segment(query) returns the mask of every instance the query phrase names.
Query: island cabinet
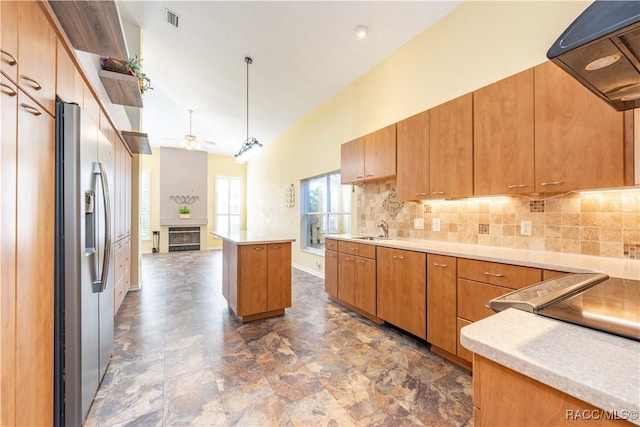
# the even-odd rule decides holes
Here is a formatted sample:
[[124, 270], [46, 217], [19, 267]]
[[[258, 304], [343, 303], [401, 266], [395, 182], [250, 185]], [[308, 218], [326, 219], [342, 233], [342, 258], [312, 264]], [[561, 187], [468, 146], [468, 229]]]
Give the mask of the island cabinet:
[[227, 239], [216, 232], [216, 236], [225, 239], [223, 243], [223, 281], [222, 292], [232, 310], [244, 322], [284, 314], [284, 309], [291, 306], [291, 241], [271, 241], [255, 243], [245, 238], [235, 239]]
[[528, 69], [473, 92], [473, 127], [474, 131], [473, 146], [474, 195], [515, 194], [534, 191], [534, 69]]
[[568, 191], [582, 189], [615, 187], [624, 186], [624, 114], [616, 111], [589, 91], [567, 73], [552, 62], [546, 62], [534, 68], [535, 88], [535, 191], [540, 192]]
[[395, 178], [396, 174], [396, 123], [341, 145], [341, 184], [369, 182]]
[[[603, 410], [506, 367], [478, 355], [474, 355], [473, 390], [474, 418], [474, 427], [503, 426], [570, 427], [581, 426], [631, 426], [631, 422], [609, 416]], [[497, 398], [497, 396], [509, 396], [508, 399]]]
[[448, 198], [467, 197], [473, 195], [473, 94], [470, 93], [430, 109], [429, 126], [429, 177], [431, 198]]
[[460, 344], [460, 329], [465, 326], [494, 314], [492, 310], [487, 307], [488, 302], [492, 299], [529, 285], [542, 281], [542, 270], [537, 268], [525, 267], [492, 262], [459, 258], [458, 263], [457, 294], [457, 313], [456, 356], [471, 363], [473, 354]]
[[377, 313], [378, 317], [418, 337], [426, 339], [427, 335], [426, 326], [427, 326], [426, 307], [427, 299], [426, 257], [425, 253], [382, 247], [378, 247], [377, 258]]
[[338, 258], [338, 278], [337, 295], [338, 299], [360, 310], [369, 315], [376, 316], [376, 247], [372, 245], [354, 243], [343, 241], [338, 242], [339, 249]]
[[431, 349], [436, 353], [439, 348], [452, 355], [457, 355], [457, 307], [456, 303], [457, 295], [456, 281], [457, 277], [457, 261], [455, 257], [432, 254], [427, 254], [427, 341], [432, 345]]
[[428, 110], [397, 123], [397, 198], [403, 201], [420, 200], [430, 198], [429, 183], [429, 112]]

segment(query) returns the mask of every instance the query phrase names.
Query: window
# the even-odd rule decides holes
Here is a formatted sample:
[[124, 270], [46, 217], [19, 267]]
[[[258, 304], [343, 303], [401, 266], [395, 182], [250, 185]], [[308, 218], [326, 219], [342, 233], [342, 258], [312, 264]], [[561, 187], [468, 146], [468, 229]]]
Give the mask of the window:
[[340, 173], [332, 173], [303, 180], [301, 186], [304, 214], [302, 235], [301, 239], [307, 249], [324, 249], [324, 239], [326, 234], [341, 234], [350, 232], [351, 187], [340, 184]]
[[228, 232], [239, 231], [241, 226], [242, 198], [242, 178], [238, 177], [220, 176], [215, 176], [215, 230], [219, 232]]
[[141, 241], [151, 241], [150, 222], [150, 169], [142, 169], [140, 176], [140, 218], [139, 222]]

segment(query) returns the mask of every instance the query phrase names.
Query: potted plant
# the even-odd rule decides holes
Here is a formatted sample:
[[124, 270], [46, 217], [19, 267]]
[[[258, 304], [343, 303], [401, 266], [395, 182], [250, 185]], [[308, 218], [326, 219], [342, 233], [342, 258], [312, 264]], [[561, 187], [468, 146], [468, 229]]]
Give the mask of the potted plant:
[[179, 208], [179, 217], [182, 219], [186, 219], [190, 218], [190, 209], [185, 205], [181, 205]]
[[141, 63], [142, 60], [135, 55], [134, 57], [127, 60], [124, 60], [111, 57], [101, 57], [100, 60], [102, 69], [122, 74], [128, 74], [137, 77], [141, 94], [144, 94], [148, 90], [153, 89], [151, 86], [150, 80], [144, 72], [142, 72]]

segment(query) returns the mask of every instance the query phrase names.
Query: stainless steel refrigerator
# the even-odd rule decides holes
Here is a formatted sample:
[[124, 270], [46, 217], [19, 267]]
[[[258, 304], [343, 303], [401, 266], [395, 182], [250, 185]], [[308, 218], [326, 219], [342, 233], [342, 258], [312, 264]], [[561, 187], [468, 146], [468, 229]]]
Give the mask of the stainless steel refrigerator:
[[56, 107], [56, 308], [55, 411], [56, 425], [77, 426], [82, 425], [112, 355], [114, 335], [114, 294], [113, 273], [111, 201], [114, 197], [108, 185], [113, 175], [114, 147], [78, 105], [59, 102]]

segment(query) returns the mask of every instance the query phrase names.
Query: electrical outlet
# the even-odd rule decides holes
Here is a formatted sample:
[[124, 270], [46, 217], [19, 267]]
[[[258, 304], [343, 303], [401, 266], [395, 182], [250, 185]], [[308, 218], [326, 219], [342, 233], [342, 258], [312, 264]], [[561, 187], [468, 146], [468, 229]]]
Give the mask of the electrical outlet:
[[424, 229], [424, 218], [414, 218], [414, 226], [413, 228], [417, 230], [421, 230]]
[[521, 235], [527, 236], [531, 236], [532, 230], [532, 222], [530, 221], [521, 221], [520, 232]]
[[321, 269], [322, 265], [320, 261], [316, 261], [316, 266], [318, 269], [319, 270]]
[[441, 229], [441, 223], [440, 218], [433, 218], [432, 221], [432, 231], [438, 231], [438, 233]]

